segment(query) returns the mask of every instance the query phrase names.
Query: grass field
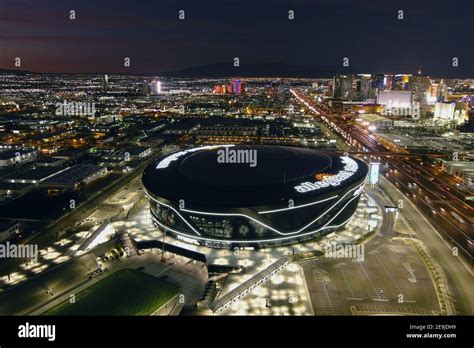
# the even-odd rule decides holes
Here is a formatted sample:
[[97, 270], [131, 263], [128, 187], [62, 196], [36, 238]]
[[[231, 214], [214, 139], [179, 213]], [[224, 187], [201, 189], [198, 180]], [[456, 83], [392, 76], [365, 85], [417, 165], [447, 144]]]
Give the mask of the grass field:
[[45, 313], [45, 315], [149, 315], [168, 301], [178, 293], [178, 287], [152, 276], [136, 270], [126, 269], [115, 272], [76, 295], [75, 303], [70, 303], [68, 300], [58, 305]]

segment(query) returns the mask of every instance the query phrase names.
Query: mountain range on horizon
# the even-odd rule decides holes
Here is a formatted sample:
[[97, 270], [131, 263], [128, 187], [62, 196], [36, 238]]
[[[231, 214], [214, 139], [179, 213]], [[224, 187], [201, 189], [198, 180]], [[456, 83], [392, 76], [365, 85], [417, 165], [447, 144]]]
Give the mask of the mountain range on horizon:
[[[344, 67], [342, 66], [314, 66], [296, 65], [274, 62], [272, 63], [266, 63], [244, 64], [238, 67], [234, 67], [231, 63], [216, 63], [163, 72], [105, 72], [55, 73], [36, 72], [26, 70], [4, 69], [0, 68], [0, 74], [15, 74], [19, 75], [34, 74], [77, 75], [95, 75], [100, 74], [119, 75], [142, 76], [152, 76], [184, 78], [214, 78], [237, 77], [302, 78], [331, 78], [339, 74], [358, 74], [362, 73], [371, 74], [398, 74], [402, 73], [417, 74], [418, 67], [413, 67], [413, 69], [398, 71], [383, 71], [373, 70], [367, 67], [355, 66]], [[450, 74], [443, 73], [440, 69], [429, 68], [421, 73], [437, 78], [474, 78], [474, 70], [457, 68]]]

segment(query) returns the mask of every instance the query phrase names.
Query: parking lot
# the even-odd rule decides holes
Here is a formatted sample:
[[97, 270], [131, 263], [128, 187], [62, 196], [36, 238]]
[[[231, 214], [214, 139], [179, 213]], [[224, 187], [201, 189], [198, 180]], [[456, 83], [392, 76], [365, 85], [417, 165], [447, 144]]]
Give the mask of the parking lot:
[[398, 242], [388, 240], [378, 244], [366, 253], [364, 261], [359, 261], [355, 259], [329, 259], [322, 257], [312, 260], [301, 261], [308, 287], [315, 315], [386, 314], [390, 313], [409, 314], [438, 314], [440, 310], [435, 288], [429, 273], [416, 250], [411, 246]]

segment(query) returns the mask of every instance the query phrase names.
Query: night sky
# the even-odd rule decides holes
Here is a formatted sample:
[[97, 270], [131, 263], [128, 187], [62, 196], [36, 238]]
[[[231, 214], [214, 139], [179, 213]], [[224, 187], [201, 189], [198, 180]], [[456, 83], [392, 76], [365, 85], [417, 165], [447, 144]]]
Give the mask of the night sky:
[[[280, 62], [288, 64], [319, 66], [342, 65], [342, 57], [349, 57], [351, 65], [359, 67], [366, 72], [415, 72], [420, 64], [425, 72], [452, 72], [452, 57], [459, 57], [459, 72], [474, 76], [474, 31], [473, 27], [474, 1], [470, 0], [285, 0], [56, 0], [0, 0], [0, 68], [14, 69], [14, 57], [21, 57], [23, 70], [46, 72], [125, 72], [157, 73], [221, 62], [232, 64], [233, 57], [240, 57], [241, 64]], [[131, 67], [127, 69], [123, 67], [123, 57], [131, 57]], [[404, 10], [405, 20], [397, 20], [397, 10]], [[178, 20], [178, 12], [185, 9], [186, 20]], [[288, 20], [288, 10], [295, 10], [295, 20]], [[68, 14], [71, 9], [76, 11], [76, 20], [70, 20]]]

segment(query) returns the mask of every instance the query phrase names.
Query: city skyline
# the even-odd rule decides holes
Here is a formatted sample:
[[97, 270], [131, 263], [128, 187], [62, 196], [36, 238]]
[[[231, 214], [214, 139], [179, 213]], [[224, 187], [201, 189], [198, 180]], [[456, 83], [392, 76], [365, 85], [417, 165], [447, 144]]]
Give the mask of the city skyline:
[[474, 47], [471, 43], [473, 0], [275, 0], [269, 1], [239, 0], [0, 0], [0, 321], [2, 346], [53, 343], [87, 345], [163, 343], [175, 344], [278, 343], [297, 348], [299, 342], [315, 344], [445, 344], [471, 343], [474, 307]]

